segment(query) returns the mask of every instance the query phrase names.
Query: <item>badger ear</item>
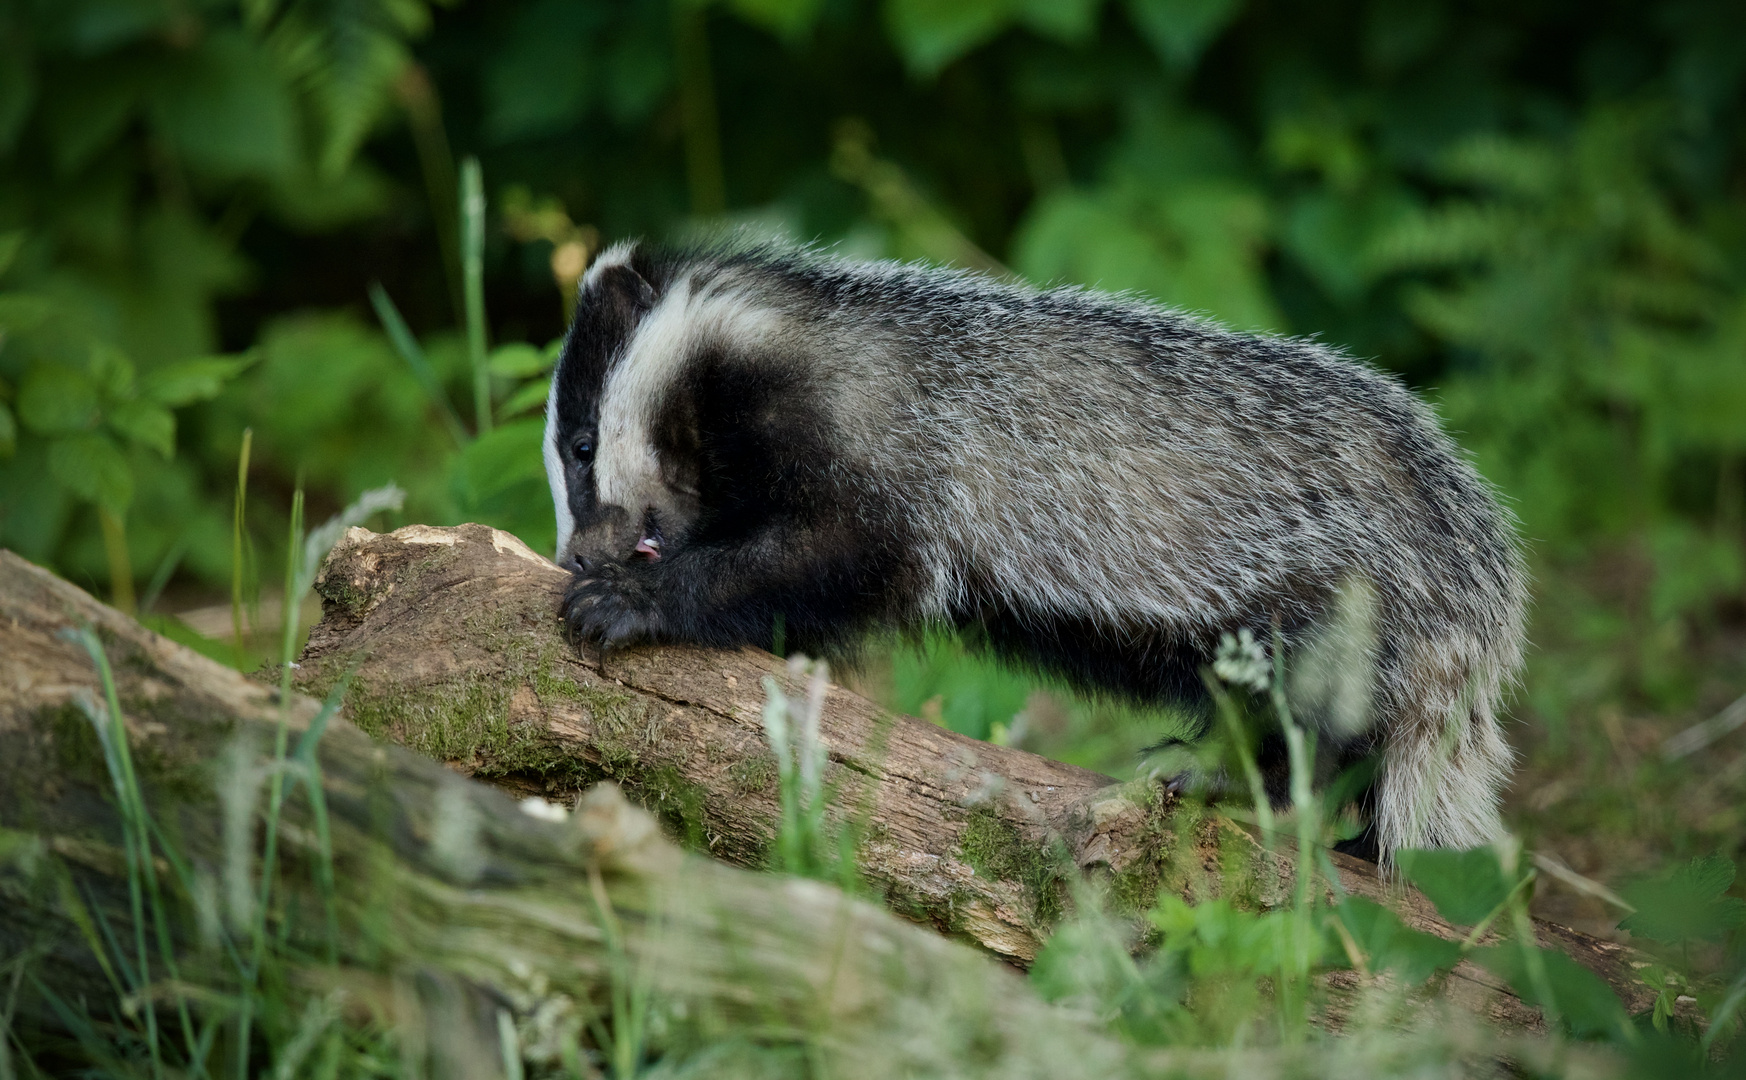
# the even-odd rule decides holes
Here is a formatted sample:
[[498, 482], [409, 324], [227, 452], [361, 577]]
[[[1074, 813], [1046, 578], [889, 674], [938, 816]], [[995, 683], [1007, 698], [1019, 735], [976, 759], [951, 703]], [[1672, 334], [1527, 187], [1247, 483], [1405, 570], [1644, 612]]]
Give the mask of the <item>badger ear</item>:
[[622, 335], [626, 335], [654, 305], [657, 298], [655, 290], [643, 276], [625, 262], [601, 267], [590, 287], [588, 301], [596, 310], [601, 319]]

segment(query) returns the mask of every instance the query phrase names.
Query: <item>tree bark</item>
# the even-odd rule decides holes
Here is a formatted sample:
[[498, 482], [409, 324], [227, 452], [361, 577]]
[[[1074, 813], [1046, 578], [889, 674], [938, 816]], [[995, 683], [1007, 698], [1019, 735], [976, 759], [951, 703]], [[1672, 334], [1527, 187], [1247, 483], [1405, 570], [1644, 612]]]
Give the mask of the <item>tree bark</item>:
[[[740, 866], [763, 865], [778, 820], [775, 769], [762, 729], [763, 679], [774, 679], [792, 698], [804, 692], [783, 661], [762, 651], [662, 647], [584, 656], [565, 641], [556, 611], [568, 575], [506, 533], [473, 525], [441, 529], [413, 525], [385, 536], [354, 528], [333, 552], [316, 584], [325, 608], [302, 659], [299, 685], [323, 694], [346, 672], [354, 673], [346, 709], [363, 729], [447, 761], [457, 770], [515, 792], [568, 800], [597, 780], [611, 779], [696, 847]], [[895, 911], [1023, 966], [1034, 959], [1066, 900], [1066, 875], [1077, 869], [1103, 879], [1114, 907], [1141, 910], [1165, 887], [1194, 899], [1232, 888], [1265, 907], [1293, 895], [1294, 852], [1263, 852], [1251, 832], [1227, 818], [1184, 806], [1152, 784], [1123, 784], [1088, 770], [965, 737], [918, 719], [890, 715], [851, 692], [831, 686], [820, 725], [844, 825], [864, 825], [858, 867]], [[1605, 979], [1633, 1013], [1648, 1007], [1656, 993], [1635, 977], [1629, 949], [1542, 920], [1535, 931]], [[1330, 852], [1341, 890], [1388, 904], [1408, 926], [1452, 940], [1465, 938], [1418, 892], [1379, 878], [1373, 865]], [[1516, 1027], [1539, 1028], [1540, 1016], [1488, 971], [1464, 961], [1445, 983], [1445, 994]], [[1218, 868], [1248, 864], [1259, 869], [1234, 885]]]
[[[682, 851], [610, 784], [597, 785], [565, 821], [529, 813], [504, 794], [334, 719], [317, 745], [319, 783], [330, 822], [337, 963], [288, 961], [280, 982], [319, 995], [334, 990], [423, 1047], [436, 1076], [501, 1076], [495, 1009], [507, 1005], [529, 1025], [608, 1017], [613, 989], [643, 988], [667, 1004], [669, 1025], [755, 1033], [764, 1043], [796, 1042], [828, 1076], [1128, 1076], [1137, 1059], [1114, 1040], [1037, 998], [1011, 968], [827, 885], [750, 872]], [[89, 713], [106, 698], [92, 659], [70, 632], [93, 628], [108, 658], [145, 804], [158, 827], [156, 869], [172, 909], [179, 978], [170, 980], [152, 941], [151, 998], [163, 1009], [192, 992], [199, 1002], [236, 991], [237, 976], [213, 938], [249, 924], [229, 886], [240, 882], [246, 904], [259, 869], [263, 769], [282, 719], [294, 745], [320, 707], [301, 693], [281, 704], [277, 692], [161, 637], [12, 553], [0, 550], [0, 1040], [21, 964], [63, 999], [110, 1018], [134, 953], [122, 816]], [[270, 933], [289, 933], [289, 956], [320, 956], [327, 947], [318, 827], [306, 790], [286, 799]]]
[[[662, 649], [584, 661], [563, 643], [553, 612], [564, 575], [506, 535], [476, 526], [379, 536], [354, 530], [327, 565], [320, 588], [328, 608], [296, 677], [321, 690], [352, 669], [347, 709], [377, 731], [443, 753], [452, 768], [377, 740], [338, 717], [315, 748], [335, 870], [324, 893], [319, 835], [306, 789], [286, 801], [280, 874], [270, 918], [303, 957], [334, 947], [338, 962], [286, 971], [285, 984], [337, 988], [465, 1075], [495, 1070], [494, 1003], [512, 1002], [518, 1016], [596, 1015], [628, 971], [690, 1018], [802, 1041], [845, 1075], [1121, 1075], [1135, 1068], [1238, 1076], [1259, 1058], [1133, 1051], [1038, 999], [1009, 966], [1033, 956], [1051, 915], [1043, 900], [1065, 865], [1103, 875], [1110, 891], [1164, 887], [1203, 897], [1229, 878], [1212, 871], [1224, 856], [1258, 851], [1248, 832], [1218, 816], [1193, 816], [1152, 790], [959, 737], [831, 689], [822, 727], [842, 804], [867, 808], [872, 821], [859, 851], [863, 873], [905, 914], [1007, 959], [1006, 965], [825, 885], [753, 873], [679, 850], [611, 784], [595, 784], [567, 821], [545, 821], [456, 771], [566, 799], [594, 779], [615, 778], [701, 849], [745, 862], [761, 861], [776, 813], [759, 724], [762, 676], [790, 684], [786, 665], [762, 653]], [[0, 552], [0, 976], [24, 963], [67, 1001], [112, 999], [119, 993], [98, 932], [132, 941], [122, 817], [88, 711], [101, 711], [103, 684], [71, 629], [92, 627], [104, 644], [147, 807], [179, 861], [154, 860], [172, 906], [179, 983], [151, 972], [159, 1006], [190, 985], [234, 992], [237, 976], [210, 939], [246, 925], [250, 875], [258, 873], [265, 761], [281, 720], [295, 742], [319, 709], [314, 698], [278, 692], [166, 640], [9, 552]], [[1541, 1018], [1485, 971], [1462, 965], [1438, 991], [1521, 1033], [1543, 1030]], [[1543, 923], [1537, 929], [1609, 980], [1635, 1011], [1649, 1001], [1621, 948]], [[1420, 896], [1385, 886], [1367, 866], [1336, 858], [1342, 888], [1389, 901], [1411, 926], [1455, 937]], [[1291, 888], [1289, 857], [1273, 856], [1237, 900], [1263, 904]], [[322, 932], [330, 896], [337, 936]]]

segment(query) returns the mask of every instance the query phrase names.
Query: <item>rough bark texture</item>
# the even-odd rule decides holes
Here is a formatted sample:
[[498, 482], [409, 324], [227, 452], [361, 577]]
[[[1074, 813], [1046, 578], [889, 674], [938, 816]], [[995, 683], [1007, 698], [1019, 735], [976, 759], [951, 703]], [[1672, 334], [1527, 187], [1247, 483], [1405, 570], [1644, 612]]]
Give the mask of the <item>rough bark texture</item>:
[[[1009, 967], [823, 884], [752, 873], [678, 850], [651, 817], [602, 784], [567, 821], [542, 821], [499, 792], [334, 720], [319, 745], [323, 792], [331, 820], [341, 963], [281, 972], [289, 983], [339, 983], [351, 1001], [425, 1040], [436, 1076], [500, 1076], [494, 1010], [512, 1002], [521, 1016], [601, 1009], [615, 979], [636, 978], [664, 1001], [686, 1003], [685, 1022], [800, 1043], [829, 1076], [1128, 1076], [1137, 1063], [1129, 1051], [1078, 1020], [1040, 1002]], [[223, 791], [240, 769], [259, 768], [281, 715], [276, 692], [166, 640], [9, 552], [0, 551], [0, 965], [19, 961], [67, 1001], [87, 1001], [106, 1017], [117, 994], [96, 955], [93, 925], [133, 942], [122, 831], [101, 749], [79, 701], [102, 702], [104, 692], [91, 658], [65, 631], [91, 626], [105, 645], [147, 806], [193, 876], [220, 890], [234, 860], [225, 851]], [[287, 801], [277, 911], [294, 913], [292, 943], [307, 956], [322, 953], [322, 905], [312, 871], [316, 841], [306, 796]], [[186, 987], [231, 989], [235, 979], [220, 950], [200, 943], [187, 895], [172, 896], [182, 979], [160, 985], [154, 997], [166, 1009]], [[319, 710], [317, 701], [297, 694], [286, 706], [293, 739]]]
[[[386, 536], [353, 529], [335, 550], [316, 585], [325, 606], [297, 673], [300, 686], [323, 693], [346, 672], [356, 672], [346, 709], [363, 729], [445, 760], [458, 770], [510, 790], [567, 800], [597, 780], [611, 778], [676, 831], [725, 861], [761, 865], [777, 820], [775, 769], [761, 726], [765, 677], [800, 695], [783, 661], [763, 652], [660, 648], [583, 657], [564, 640], [556, 612], [567, 574], [508, 535], [479, 525], [440, 529], [412, 525]], [[859, 867], [897, 911], [1022, 965], [1034, 957], [1063, 904], [1062, 874], [1075, 867], [1107, 877], [1114, 902], [1144, 906], [1161, 886], [1194, 898], [1220, 886], [1216, 868], [1250, 861], [1261, 868], [1237, 889], [1262, 906], [1291, 894], [1293, 861], [1289, 854], [1231, 860], [1258, 850], [1253, 836], [1229, 819], [1188, 811], [1156, 789], [967, 738], [918, 719], [888, 715], [855, 694], [832, 686], [821, 723], [830, 762], [826, 779], [865, 830]], [[1627, 948], [1542, 921], [1536, 931], [1606, 980], [1634, 1013], [1648, 1006], [1655, 993], [1636, 979]], [[1371, 864], [1332, 855], [1344, 891], [1386, 902], [1412, 927], [1453, 940], [1466, 934], [1442, 919], [1423, 895], [1380, 880]], [[1445, 984], [1445, 993], [1510, 1026], [1537, 1030], [1541, 1019], [1490, 973], [1464, 961]]]

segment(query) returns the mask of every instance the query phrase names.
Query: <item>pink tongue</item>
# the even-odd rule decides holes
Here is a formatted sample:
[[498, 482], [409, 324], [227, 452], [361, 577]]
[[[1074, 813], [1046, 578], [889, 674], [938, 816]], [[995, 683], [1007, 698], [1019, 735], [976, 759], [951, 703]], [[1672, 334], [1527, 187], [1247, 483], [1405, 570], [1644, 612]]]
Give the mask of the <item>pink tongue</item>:
[[635, 548], [636, 553], [645, 555], [652, 559], [658, 559], [660, 555], [658, 544], [648, 537], [641, 538]]

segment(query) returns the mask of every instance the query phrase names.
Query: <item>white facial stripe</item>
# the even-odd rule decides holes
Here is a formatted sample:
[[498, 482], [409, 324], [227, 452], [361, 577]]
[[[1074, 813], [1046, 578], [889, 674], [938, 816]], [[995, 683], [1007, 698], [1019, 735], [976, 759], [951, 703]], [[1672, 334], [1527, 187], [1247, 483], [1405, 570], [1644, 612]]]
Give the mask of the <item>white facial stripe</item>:
[[558, 445], [558, 414], [557, 403], [558, 371], [554, 369], [547, 403], [545, 436], [543, 446], [543, 457], [554, 502], [557, 531], [555, 560], [561, 559], [574, 529], [574, 521], [569, 507], [565, 471]]
[[634, 331], [620, 360], [608, 374], [600, 411], [599, 450], [594, 469], [599, 501], [639, 513], [661, 481], [651, 428], [657, 408], [702, 340], [729, 340], [740, 346], [754, 345], [773, 330], [776, 313], [728, 290], [694, 291], [688, 278], [676, 282]]

